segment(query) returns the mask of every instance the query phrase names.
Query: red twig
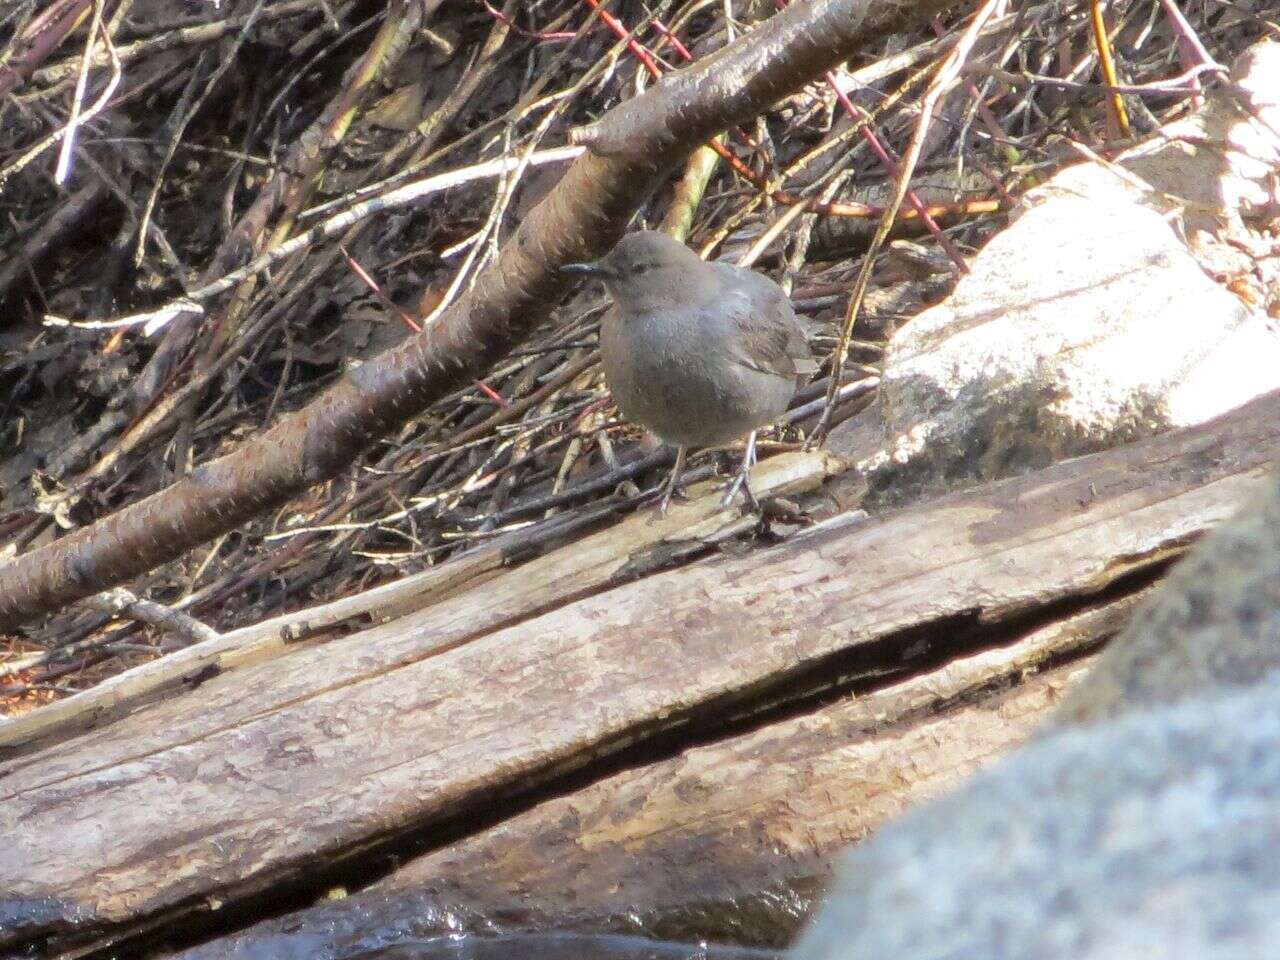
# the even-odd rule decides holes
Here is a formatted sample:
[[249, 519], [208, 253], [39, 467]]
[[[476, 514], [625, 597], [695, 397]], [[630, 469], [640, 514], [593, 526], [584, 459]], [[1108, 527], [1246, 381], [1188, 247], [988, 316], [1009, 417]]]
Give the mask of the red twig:
[[692, 54], [689, 50], [676, 35], [659, 20], [655, 17], [650, 21], [653, 28], [670, 43], [680, 57], [687, 62], [691, 62], [694, 58]]
[[[859, 125], [862, 137], [878, 158], [891, 178], [896, 179], [902, 175], [900, 165], [875, 134], [865, 116], [838, 86], [834, 74], [828, 71], [824, 77], [852, 122]], [[908, 188], [906, 198], [913, 210], [959, 270], [963, 273], [968, 271], [966, 263], [958, 250], [945, 235], [930, 214], [926, 206], [913, 189]]]
[[[859, 203], [835, 202], [823, 203], [813, 198], [805, 198], [777, 189], [769, 189], [766, 178], [752, 170], [730, 150], [716, 139], [706, 144], [739, 175], [758, 189], [767, 190], [772, 199], [783, 205], [807, 204], [809, 209], [822, 215], [873, 218], [882, 212], [879, 208]], [[626, 41], [629, 47], [655, 79], [661, 76], [661, 71], [649, 53], [619, 21], [600, 8], [597, 0], [584, 0], [600, 12], [606, 23], [616, 36]], [[991, 201], [977, 201], [969, 204], [924, 206], [903, 213], [903, 220], [923, 215], [928, 219], [933, 213], [988, 212], [999, 208], [999, 203]], [[933, 224], [933, 229], [940, 242], [953, 258], [959, 255]], [[653, 21], [658, 32], [674, 40], [669, 30]], [[691, 58], [692, 54], [681, 44], [676, 50]], [[754, 141], [739, 131], [734, 131], [754, 147]], [[895, 168], [891, 159], [888, 164], [891, 170]], [[864, 132], [869, 128], [863, 123]]]
[[512, 18], [494, 7], [485, 0], [484, 5], [487, 11], [492, 17], [501, 22], [520, 35], [534, 39], [552, 42], [573, 39], [577, 34], [571, 31], [536, 31], [528, 30], [517, 25]]
[[[340, 251], [351, 268], [383, 305], [396, 314], [412, 333], [419, 333], [422, 329], [421, 324], [406, 311], [389, 299], [377, 282], [344, 248], [340, 247]], [[473, 379], [473, 384], [482, 392], [499, 406], [508, 406], [509, 402], [484, 382], [478, 379]]]
[[598, 14], [601, 20], [619, 39], [624, 41], [631, 52], [641, 63], [654, 79], [658, 79], [662, 74], [661, 70], [647, 49], [636, 40], [631, 32], [596, 0], [584, 0]]
[[[826, 71], [825, 80], [850, 119], [857, 126], [864, 140], [885, 168], [889, 176], [895, 180], [901, 176], [900, 166], [876, 135], [866, 117], [840, 88], [832, 71]], [[913, 189], [908, 188], [906, 195], [907, 201], [932, 235], [963, 274], [968, 268], [961, 254], [945, 236]], [[777, 9], [782, 10], [787, 4], [788, 0], [774, 0]]]
[[498, 393], [491, 387], [482, 380], [474, 379], [472, 382], [477, 388], [500, 407], [506, 407], [510, 405], [509, 401]]
[[397, 314], [409, 330], [414, 333], [419, 333], [422, 329], [421, 325], [403, 309], [388, 298], [377, 282], [343, 247], [339, 247], [340, 251], [350, 267], [383, 305], [393, 312]]

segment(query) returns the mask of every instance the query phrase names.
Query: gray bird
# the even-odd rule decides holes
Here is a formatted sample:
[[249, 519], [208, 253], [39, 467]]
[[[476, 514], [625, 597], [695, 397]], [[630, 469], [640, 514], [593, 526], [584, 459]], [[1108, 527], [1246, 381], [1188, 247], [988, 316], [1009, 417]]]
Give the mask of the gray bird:
[[746, 477], [755, 460], [756, 431], [776, 421], [817, 366], [787, 294], [772, 280], [747, 268], [703, 261], [684, 245], [658, 232], [644, 231], [626, 235], [607, 256], [593, 263], [565, 265], [565, 272], [601, 278], [615, 302], [602, 321], [600, 340], [605, 379], [622, 414], [678, 448], [676, 462], [662, 495], [660, 510], [664, 515], [683, 468], [687, 448], [722, 445], [747, 436], [743, 465], [723, 500], [727, 507], [741, 487], [755, 504]]

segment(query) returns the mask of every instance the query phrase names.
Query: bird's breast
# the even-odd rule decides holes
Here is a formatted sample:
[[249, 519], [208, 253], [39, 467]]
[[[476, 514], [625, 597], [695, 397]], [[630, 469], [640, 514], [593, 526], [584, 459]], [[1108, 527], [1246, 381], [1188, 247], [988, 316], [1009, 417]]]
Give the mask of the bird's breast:
[[708, 446], [731, 442], [776, 419], [784, 411], [794, 391], [793, 382], [755, 372], [730, 361], [725, 344], [716, 342], [715, 332], [704, 326], [693, 312], [657, 316], [645, 315], [622, 317], [611, 311], [601, 328], [601, 352], [606, 381], [625, 420], [643, 425], [667, 443], [694, 446]]

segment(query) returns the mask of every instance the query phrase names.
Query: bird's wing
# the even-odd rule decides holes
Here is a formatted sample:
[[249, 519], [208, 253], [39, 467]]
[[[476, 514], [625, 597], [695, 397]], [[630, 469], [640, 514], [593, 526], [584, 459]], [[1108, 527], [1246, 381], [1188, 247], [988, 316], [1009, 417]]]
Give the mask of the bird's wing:
[[780, 288], [765, 278], [750, 273], [751, 278], [761, 281], [749, 290], [736, 289], [729, 293], [724, 304], [729, 322], [737, 326], [742, 335], [734, 338], [731, 356], [734, 361], [753, 370], [778, 376], [802, 378], [817, 372], [818, 366], [789, 300]]

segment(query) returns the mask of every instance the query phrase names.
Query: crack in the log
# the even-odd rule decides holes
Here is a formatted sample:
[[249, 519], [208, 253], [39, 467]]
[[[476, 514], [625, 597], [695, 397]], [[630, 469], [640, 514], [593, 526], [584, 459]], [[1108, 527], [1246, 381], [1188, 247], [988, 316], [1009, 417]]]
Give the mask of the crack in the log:
[[[227, 903], [215, 910], [200, 896], [113, 933], [108, 932], [62, 956], [79, 958], [140, 957], [162, 939], [169, 949], [188, 947], [240, 931], [256, 923], [310, 906], [334, 886], [358, 893], [410, 861], [480, 833], [547, 801], [570, 794], [625, 771], [653, 764], [819, 710], [843, 698], [862, 695], [935, 671], [960, 658], [1011, 645], [1033, 632], [1068, 618], [1132, 600], [1162, 576], [1173, 558], [1162, 556], [1111, 581], [1103, 590], [1058, 599], [999, 622], [986, 621], [980, 608], [916, 625], [863, 646], [847, 648], [755, 686], [726, 694], [597, 744], [586, 754], [548, 765], [502, 790], [459, 800], [469, 811], [456, 817], [429, 819], [413, 826], [370, 837], [332, 856], [326, 865], [294, 864], [254, 878], [235, 890], [225, 891]], [[1014, 683], [1029, 667], [1020, 663], [959, 692], [875, 724], [867, 734], [888, 732], [950, 711]], [[1036, 673], [1078, 661], [1095, 652], [1111, 635], [1107, 630], [1029, 664]]]

